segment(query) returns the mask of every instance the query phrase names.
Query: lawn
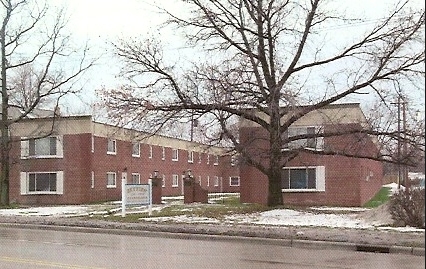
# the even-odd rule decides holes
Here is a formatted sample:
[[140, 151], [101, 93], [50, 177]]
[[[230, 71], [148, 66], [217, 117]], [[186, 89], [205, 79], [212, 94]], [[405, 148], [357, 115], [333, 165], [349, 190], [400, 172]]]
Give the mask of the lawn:
[[369, 208], [374, 208], [379, 206], [387, 202], [390, 198], [391, 188], [387, 187], [382, 187], [376, 194], [375, 196], [366, 203], [362, 206], [364, 207]]

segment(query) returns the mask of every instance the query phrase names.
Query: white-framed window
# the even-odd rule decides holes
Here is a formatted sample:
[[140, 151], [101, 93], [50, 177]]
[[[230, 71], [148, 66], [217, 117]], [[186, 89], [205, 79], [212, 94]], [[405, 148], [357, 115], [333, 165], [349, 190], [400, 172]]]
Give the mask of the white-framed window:
[[200, 151], [198, 154], [198, 163], [201, 164], [202, 162], [202, 154]]
[[281, 183], [283, 191], [325, 191], [325, 166], [308, 166], [306, 167], [284, 167], [282, 172]]
[[133, 184], [140, 184], [140, 174], [138, 173], [132, 173], [131, 178], [132, 185]]
[[166, 187], [166, 177], [163, 173], [162, 178], [162, 187]]
[[207, 186], [206, 184], [207, 187], [210, 186], [210, 176], [207, 176]]
[[95, 139], [93, 135], [91, 137], [91, 152], [93, 153], [95, 149]]
[[132, 142], [132, 157], [140, 157], [140, 143], [138, 142]]
[[49, 172], [20, 172], [20, 191], [22, 195], [31, 194], [63, 194], [63, 171], [53, 171]]
[[117, 177], [116, 172], [107, 172], [107, 188], [116, 188], [116, 184], [117, 180], [116, 179]]
[[151, 145], [149, 145], [149, 154], [148, 152], [149, 156], [148, 154], [149, 159], [152, 159], [153, 157], [153, 146]]
[[192, 151], [188, 151], [188, 163], [193, 163], [194, 159], [194, 152]]
[[91, 171], [91, 188], [93, 189], [95, 185], [95, 175], [94, 171]]
[[25, 139], [21, 141], [21, 158], [25, 159], [26, 158], [63, 158], [63, 151], [62, 136], [48, 136], [50, 137], [38, 138], [22, 138]]
[[214, 176], [214, 185], [215, 187], [219, 186], [219, 177], [218, 176]]
[[231, 176], [229, 179], [229, 185], [232, 186], [240, 186], [240, 177], [238, 176]]
[[210, 154], [207, 154], [206, 161], [207, 164], [210, 164]]
[[107, 154], [116, 155], [117, 152], [116, 141], [115, 139], [108, 139], [107, 146]]
[[219, 163], [219, 156], [217, 155], [214, 156], [214, 161], [213, 165], [218, 165]]
[[232, 155], [231, 157], [231, 161], [230, 162], [231, 166], [235, 166], [238, 165], [238, 157], [236, 155]]
[[166, 151], [165, 147], [162, 147], [162, 160], [165, 160], [166, 158]]
[[178, 161], [179, 156], [179, 152], [178, 149], [172, 149], [172, 161]]
[[[305, 148], [319, 150], [323, 150], [324, 146], [324, 141], [323, 137], [315, 137], [323, 132], [323, 128], [315, 126], [299, 126], [295, 127], [290, 127], [287, 131], [283, 133], [283, 140], [286, 141], [290, 140], [290, 142], [282, 144], [284, 150], [290, 149]], [[313, 137], [303, 139], [293, 140], [291, 142], [291, 137], [299, 136], [301, 135], [310, 135]]]
[[198, 178], [199, 185], [201, 186], [202, 184], [202, 178], [200, 175]]
[[172, 187], [178, 187], [179, 185], [179, 175], [175, 174], [173, 174], [172, 177]]

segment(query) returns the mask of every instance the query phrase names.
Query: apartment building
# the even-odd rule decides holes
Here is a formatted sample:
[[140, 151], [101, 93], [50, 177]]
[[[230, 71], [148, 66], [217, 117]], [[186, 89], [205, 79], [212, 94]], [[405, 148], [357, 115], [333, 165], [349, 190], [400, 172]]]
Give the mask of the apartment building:
[[195, 179], [202, 187], [210, 192], [238, 192], [240, 183], [239, 170], [226, 149], [159, 135], [151, 135], [131, 129], [121, 128], [94, 121], [91, 116], [70, 116], [55, 119], [49, 118], [38, 118], [26, 119], [14, 125], [11, 131], [12, 137], [16, 140], [11, 149], [12, 161], [10, 175], [10, 201], [22, 204], [40, 205], [63, 204], [77, 204], [117, 200], [121, 200], [121, 182], [124, 174], [128, 183], [145, 183], [156, 174], [161, 178], [163, 196], [183, 195], [183, 181], [184, 171], [191, 170]]

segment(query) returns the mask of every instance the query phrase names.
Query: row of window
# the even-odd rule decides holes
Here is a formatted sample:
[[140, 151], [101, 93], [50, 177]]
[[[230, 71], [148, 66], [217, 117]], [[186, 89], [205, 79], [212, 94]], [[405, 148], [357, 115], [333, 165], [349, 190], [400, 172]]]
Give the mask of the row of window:
[[[107, 172], [107, 188], [116, 188], [117, 184], [117, 172]], [[140, 184], [141, 182], [139, 173], [132, 173], [130, 177], [127, 181], [127, 183], [134, 184]], [[183, 175], [173, 174], [171, 181], [171, 187], [179, 187], [179, 181], [180, 177], [183, 181]], [[234, 176], [229, 178], [229, 186], [239, 186], [240, 182], [240, 178], [238, 176]], [[213, 186], [218, 186], [220, 185], [218, 176], [213, 176]], [[162, 180], [162, 187], [166, 187], [166, 176], [163, 174], [161, 178]], [[206, 181], [206, 186], [210, 186], [211, 182], [210, 181], [210, 176], [207, 176]], [[91, 185], [93, 189], [95, 182], [94, 177], [94, 172], [92, 172], [92, 180]], [[200, 175], [198, 178], [198, 182], [201, 186], [202, 182], [202, 178]]]
[[[63, 171], [56, 171], [54, 172], [21, 172], [20, 177], [20, 184], [21, 194], [63, 194]], [[106, 177], [106, 188], [117, 188], [117, 172], [107, 172]], [[131, 178], [129, 183], [140, 184], [140, 174], [136, 173], [132, 173]], [[240, 182], [240, 178], [236, 176], [234, 177], [230, 177], [229, 182], [230, 186], [239, 186]], [[179, 183], [180, 175], [174, 174], [172, 176], [172, 187], [179, 187]], [[216, 187], [220, 185], [220, 178], [214, 175], [212, 184]], [[91, 183], [91, 188], [94, 188], [95, 182], [94, 172], [92, 172]], [[162, 186], [166, 187], [166, 178], [164, 174], [162, 177]], [[207, 176], [206, 183], [207, 187], [211, 184], [209, 175]], [[201, 177], [199, 177], [198, 182], [201, 186]]]
[[[21, 143], [21, 157], [24, 158], [28, 157], [47, 158], [58, 157], [63, 157], [63, 147], [61, 142], [61, 137], [57, 136], [52, 136], [48, 137], [42, 138], [23, 140]], [[113, 155], [117, 154], [117, 144], [115, 139], [108, 139], [107, 148], [107, 154]], [[141, 157], [140, 143], [132, 143], [132, 157]], [[172, 161], [179, 161], [179, 149], [172, 149]], [[194, 160], [194, 152], [190, 151], [188, 153], [188, 162], [193, 164]], [[214, 155], [213, 165], [219, 165], [219, 156]], [[149, 153], [148, 157], [153, 159], [153, 148], [150, 144], [149, 149]], [[162, 146], [162, 160], [165, 160], [166, 154], [166, 148]], [[210, 154], [206, 154], [206, 160], [207, 164], [210, 164]], [[198, 162], [201, 163], [202, 161], [202, 153], [198, 153]], [[93, 151], [93, 143], [92, 145], [92, 153]]]
[[[312, 167], [300, 167], [284, 168], [282, 174], [281, 182], [283, 191], [304, 190], [321, 191], [325, 191], [325, 166], [314, 166]], [[37, 194], [63, 194], [63, 171], [57, 171], [55, 172], [21, 172], [21, 194], [28, 194], [32, 193]], [[117, 172], [108, 172], [106, 175], [106, 180], [107, 188], [116, 188], [117, 184]], [[141, 182], [139, 173], [132, 173], [128, 183], [138, 184]], [[175, 174], [172, 176], [171, 187], [179, 187], [179, 180], [184, 176]], [[229, 177], [229, 186], [240, 186], [240, 180], [239, 176]], [[212, 180], [213, 186], [219, 186], [220, 182], [219, 176], [214, 176]], [[94, 172], [92, 172], [91, 187], [94, 188], [95, 181], [94, 176]], [[166, 178], [164, 174], [162, 177], [162, 184], [164, 188], [166, 185]], [[206, 186], [211, 186], [210, 178], [209, 175], [206, 179]], [[199, 177], [197, 182], [201, 185], [202, 181], [201, 177]]]

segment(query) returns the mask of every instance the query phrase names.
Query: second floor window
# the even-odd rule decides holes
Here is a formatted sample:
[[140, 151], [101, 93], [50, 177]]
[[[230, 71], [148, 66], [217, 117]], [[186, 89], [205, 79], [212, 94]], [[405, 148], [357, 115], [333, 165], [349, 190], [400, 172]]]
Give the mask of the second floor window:
[[193, 151], [189, 151], [188, 154], [188, 161], [189, 163], [193, 163], [194, 159], [194, 155]]
[[140, 144], [138, 142], [134, 142], [133, 144], [132, 142], [132, 156], [135, 157], [140, 157]]
[[54, 158], [63, 157], [63, 146], [62, 142], [61, 137], [57, 136], [49, 136], [51, 137], [37, 138], [29, 138], [31, 139], [21, 141], [21, 158]]
[[45, 137], [47, 138], [31, 139], [29, 141], [29, 156], [53, 156], [57, 155], [57, 148], [56, 137]]
[[117, 150], [116, 145], [116, 140], [114, 139], [108, 139], [107, 152], [109, 154], [116, 154]]
[[[283, 135], [284, 144], [283, 147], [285, 149], [289, 149], [306, 148], [319, 150], [323, 150], [323, 137], [318, 136], [321, 132], [321, 128], [312, 126], [299, 126], [297, 127], [290, 127]], [[299, 136], [304, 136], [302, 135], [311, 136], [311, 137], [296, 140], [292, 140], [292, 137]]]
[[178, 149], [173, 149], [172, 152], [172, 161], [178, 161]]

